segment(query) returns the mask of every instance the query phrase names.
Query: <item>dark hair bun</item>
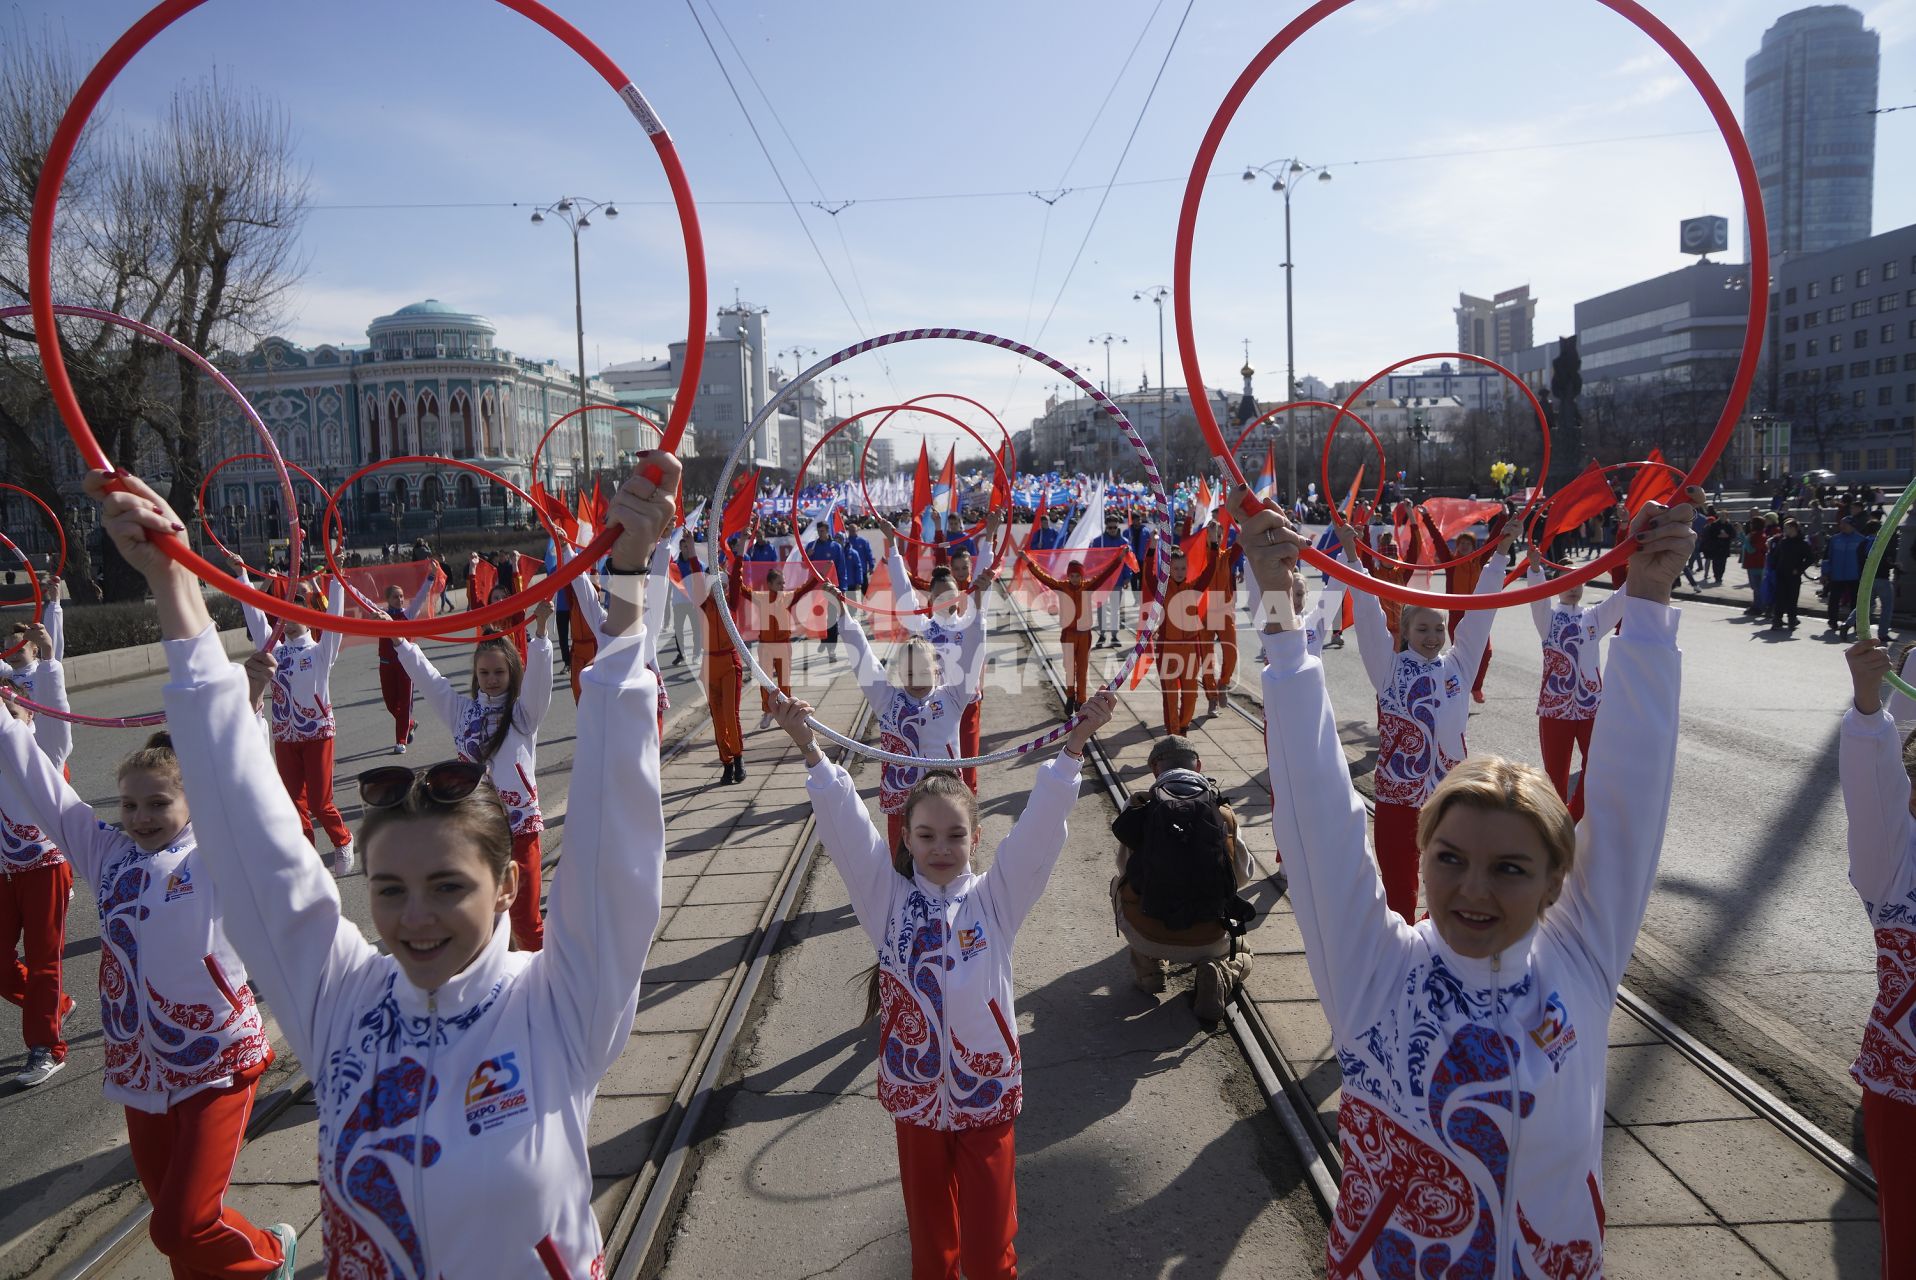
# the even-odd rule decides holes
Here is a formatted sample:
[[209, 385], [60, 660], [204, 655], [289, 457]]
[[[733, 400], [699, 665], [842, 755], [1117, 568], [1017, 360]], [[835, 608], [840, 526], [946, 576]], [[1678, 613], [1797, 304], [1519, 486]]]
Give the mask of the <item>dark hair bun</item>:
[[163, 730], [150, 735], [145, 744], [146, 749], [174, 752], [174, 744], [169, 732]]

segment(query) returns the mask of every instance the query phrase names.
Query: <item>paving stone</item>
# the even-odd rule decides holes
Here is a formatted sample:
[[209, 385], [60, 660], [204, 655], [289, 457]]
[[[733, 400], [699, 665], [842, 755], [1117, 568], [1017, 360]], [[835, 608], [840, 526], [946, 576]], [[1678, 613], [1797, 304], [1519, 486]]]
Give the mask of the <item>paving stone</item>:
[[1286, 1059], [1292, 1062], [1315, 1062], [1331, 1057], [1333, 1052], [1331, 1032], [1318, 1001], [1259, 1001], [1256, 1006], [1266, 1025], [1276, 1040]]
[[693, 981], [653, 981], [649, 977], [642, 987], [634, 1025], [634, 1031], [655, 1032], [700, 1030], [710, 1025], [728, 985], [728, 979], [724, 977]]
[[645, 971], [647, 981], [676, 981], [705, 979], [728, 974], [745, 954], [747, 940], [736, 936], [719, 940], [667, 941], [655, 942], [650, 950]]
[[1608, 1056], [1607, 1113], [1622, 1125], [1662, 1124], [1751, 1117], [1753, 1113], [1667, 1044], [1629, 1045], [1612, 1050]]
[[1673, 1280], [1678, 1277], [1707, 1277], [1711, 1280], [1738, 1280], [1745, 1277], [1773, 1280], [1775, 1273], [1760, 1256], [1728, 1228], [1715, 1225], [1690, 1226], [1618, 1226], [1605, 1235], [1604, 1280]]
[[599, 1091], [601, 1097], [646, 1094], [676, 1094], [705, 1034], [701, 1031], [634, 1032], [624, 1052], [602, 1080]]
[[794, 828], [784, 834], [783, 840], [778, 843], [744, 847], [727, 846], [713, 851], [706, 867], [707, 872], [723, 874], [781, 872], [792, 858], [791, 844], [798, 831]]
[[779, 880], [778, 872], [756, 872], [734, 873], [710, 872], [695, 880], [683, 902], [688, 905], [749, 904], [761, 907], [768, 901]]
[[661, 938], [672, 941], [710, 939], [737, 939], [741, 933], [755, 925], [763, 903], [763, 899], [744, 908], [736, 905], [688, 905], [677, 908], [660, 933]]
[[1306, 958], [1299, 954], [1257, 955], [1245, 985], [1253, 1000], [1316, 1000], [1316, 991], [1311, 982]]
[[1604, 1133], [1604, 1201], [1608, 1224], [1613, 1227], [1710, 1224], [1718, 1221], [1708, 1208], [1679, 1181], [1627, 1128], [1607, 1128]]
[[1877, 1276], [1880, 1263], [1880, 1234], [1877, 1222], [1873, 1219], [1829, 1222], [1747, 1224], [1738, 1228], [1738, 1234], [1790, 1280], [1846, 1280]]
[[594, 1176], [630, 1176], [642, 1166], [671, 1106], [672, 1097], [662, 1094], [601, 1097], [594, 1103], [588, 1130], [588, 1140], [591, 1171]]
[[1608, 1033], [1608, 1043], [1613, 1048], [1629, 1045], [1666, 1044], [1656, 1032], [1632, 1015], [1620, 1008], [1615, 1008], [1612, 1013]]
[[1744, 1120], [1702, 1121], [1686, 1124], [1637, 1126], [1634, 1134], [1722, 1219], [1730, 1224], [1801, 1221], [1812, 1219], [1846, 1220], [1875, 1219], [1875, 1206], [1766, 1121], [1754, 1118]]
[[317, 1106], [311, 1103], [302, 1103], [290, 1107], [262, 1134], [244, 1146], [234, 1168], [234, 1182], [260, 1184], [298, 1184], [315, 1182], [317, 1177]]

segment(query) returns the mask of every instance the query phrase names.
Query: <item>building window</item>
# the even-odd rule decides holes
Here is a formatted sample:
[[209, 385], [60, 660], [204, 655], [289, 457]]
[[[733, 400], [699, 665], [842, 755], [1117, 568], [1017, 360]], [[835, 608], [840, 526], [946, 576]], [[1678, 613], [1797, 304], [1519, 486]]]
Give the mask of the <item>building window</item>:
[[1877, 405], [1882, 406], [1888, 406], [1894, 404], [1893, 387], [1886, 385], [1878, 387], [1877, 398]]
[[1810, 282], [1807, 286], [1807, 298], [1811, 300], [1817, 299], [1820, 295], [1820, 282]]
[[1862, 408], [1866, 406], [1867, 401], [1866, 390], [1859, 388], [1853, 391], [1851, 399], [1852, 407], [1857, 408]]
[[1833, 335], [1829, 338], [1829, 351], [1833, 354], [1843, 351], [1843, 336], [1839, 334]]
[[1874, 371], [1877, 375], [1890, 374], [1895, 371], [1895, 358], [1891, 356], [1877, 358]]
[[1860, 456], [1857, 450], [1842, 450], [1839, 455], [1839, 465], [1845, 472], [1852, 472], [1859, 469]]
[[1827, 320], [1833, 324], [1841, 322], [1849, 318], [1847, 305], [1839, 304], [1828, 309]]
[[1839, 274], [1831, 277], [1830, 288], [1831, 295], [1835, 295], [1844, 292], [1847, 284], [1845, 276]]
[[1904, 398], [1906, 403], [1916, 403], [1916, 383], [1912, 383], [1905, 386], [1905, 396]]
[[1811, 337], [1806, 344], [1806, 355], [1812, 357], [1819, 355], [1819, 340]]
[[1828, 366], [1824, 371], [1823, 377], [1825, 381], [1834, 383], [1842, 380], [1844, 370], [1842, 364]]
[[1871, 270], [1867, 267], [1862, 267], [1857, 270], [1856, 275], [1856, 283], [1860, 288], [1869, 285], [1871, 281]]
[[1785, 332], [1792, 333], [1797, 332], [1799, 328], [1799, 319], [1793, 315], [1785, 319]]
[[1849, 376], [1854, 377], [1864, 377], [1869, 375], [1870, 370], [1869, 361], [1853, 361], [1849, 367]]
[[1805, 314], [1803, 318], [1803, 323], [1805, 328], [1817, 327], [1820, 323], [1822, 314], [1818, 311], [1813, 311]]
[[1798, 375], [1796, 371], [1792, 370], [1784, 373], [1781, 380], [1783, 387], [1792, 387], [1796, 385], [1798, 380]]
[[1879, 334], [1879, 341], [1883, 343], [1889, 343], [1895, 341], [1895, 326], [1892, 324], [1886, 324], [1881, 327]]
[[1859, 299], [1852, 306], [1852, 316], [1857, 319], [1865, 318], [1872, 314], [1874, 309], [1874, 302], [1870, 299]]
[[1798, 300], [1798, 292], [1796, 288], [1792, 287], [1785, 291], [1785, 305], [1795, 305]]
[[1897, 310], [1900, 304], [1900, 297], [1894, 293], [1883, 295], [1878, 301], [1878, 311], [1886, 314]]
[[1897, 278], [1900, 264], [1893, 259], [1884, 263], [1882, 269], [1882, 281], [1887, 282]]
[[1879, 447], [1866, 450], [1866, 468], [1873, 471], [1885, 469], [1887, 463], [1887, 449]]
[[1895, 450], [1895, 465], [1898, 470], [1909, 471], [1916, 462], [1916, 448], [1908, 445], [1898, 445]]
[[1783, 358], [1786, 360], [1794, 360], [1796, 356], [1796, 343], [1785, 344], [1783, 351]]
[[1905, 371], [1916, 371], [1916, 353], [1904, 354], [1902, 361], [1902, 369]]

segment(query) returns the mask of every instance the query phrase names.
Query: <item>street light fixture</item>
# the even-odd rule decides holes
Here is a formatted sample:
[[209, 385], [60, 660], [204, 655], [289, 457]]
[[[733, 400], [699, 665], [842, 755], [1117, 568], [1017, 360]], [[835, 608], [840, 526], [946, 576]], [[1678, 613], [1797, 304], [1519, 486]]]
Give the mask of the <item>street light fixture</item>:
[[[535, 225], [544, 224], [547, 214], [555, 215], [568, 225], [572, 238], [575, 292], [575, 331], [577, 342], [579, 404], [582, 409], [588, 402], [583, 336], [582, 287], [579, 242], [579, 232], [591, 225], [590, 215], [602, 210], [607, 218], [616, 218], [620, 214], [613, 202], [563, 196], [556, 203], [534, 209], [529, 220]], [[582, 436], [589, 435], [589, 423], [583, 415], [580, 427]]]
[[1105, 349], [1106, 375], [1103, 386], [1104, 394], [1108, 397], [1111, 393], [1111, 348], [1114, 343], [1128, 344], [1128, 338], [1108, 332], [1092, 335], [1087, 341], [1093, 346], [1102, 343]]
[[[1246, 167], [1241, 179], [1247, 182], [1254, 181], [1261, 174], [1272, 179], [1272, 190], [1281, 194], [1284, 202], [1284, 261], [1287, 367], [1285, 402], [1298, 400], [1295, 367], [1291, 201], [1292, 193], [1302, 175], [1315, 172], [1319, 183], [1329, 182], [1333, 178], [1328, 166], [1311, 166], [1294, 157]], [[1289, 501], [1295, 501], [1298, 490], [1298, 467], [1295, 429], [1287, 424], [1286, 430], [1289, 479]]]

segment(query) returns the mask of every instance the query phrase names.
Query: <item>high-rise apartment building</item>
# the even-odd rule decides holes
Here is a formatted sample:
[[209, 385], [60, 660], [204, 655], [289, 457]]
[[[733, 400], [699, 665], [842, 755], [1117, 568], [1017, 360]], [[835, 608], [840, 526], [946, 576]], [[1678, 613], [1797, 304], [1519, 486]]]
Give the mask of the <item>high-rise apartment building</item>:
[[1744, 127], [1753, 153], [1763, 193], [1772, 254], [1815, 253], [1870, 237], [1871, 231], [1880, 42], [1877, 33], [1864, 28], [1862, 13], [1845, 5], [1817, 5], [1784, 14], [1764, 33], [1760, 50], [1746, 61]]
[[1537, 301], [1531, 297], [1529, 285], [1501, 291], [1488, 300], [1460, 293], [1459, 306], [1453, 310], [1457, 321], [1458, 351], [1495, 360], [1507, 366], [1511, 357], [1533, 345], [1533, 332]]

